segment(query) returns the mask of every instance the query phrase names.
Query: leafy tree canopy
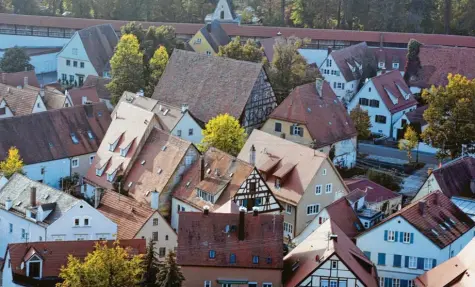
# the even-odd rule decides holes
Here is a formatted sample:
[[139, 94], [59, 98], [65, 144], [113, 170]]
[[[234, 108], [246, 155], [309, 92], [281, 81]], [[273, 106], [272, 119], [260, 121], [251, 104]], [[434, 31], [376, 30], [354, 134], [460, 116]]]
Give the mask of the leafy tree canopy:
[[13, 47], [6, 50], [3, 56], [0, 60], [0, 71], [11, 73], [26, 71], [33, 70], [34, 68], [30, 63], [30, 57], [26, 53], [25, 49], [18, 47]]
[[370, 128], [372, 127], [371, 121], [367, 111], [363, 110], [360, 106], [361, 105], [357, 105], [350, 113], [350, 117], [352, 120], [357, 130], [359, 139], [368, 139], [371, 134]]
[[240, 125], [238, 120], [228, 114], [221, 114], [209, 121], [202, 132], [203, 136], [202, 142], [199, 146], [200, 150], [204, 152], [210, 147], [214, 147], [235, 156], [239, 153], [245, 142], [246, 138], [246, 132]]
[[19, 150], [15, 147], [11, 147], [9, 150], [7, 158], [3, 161], [0, 162], [0, 173], [4, 175], [6, 178], [10, 178], [13, 174], [18, 173], [23, 173], [23, 168], [24, 164], [23, 161], [20, 156]]
[[404, 139], [401, 139], [398, 144], [399, 149], [402, 150], [406, 151], [408, 158], [409, 162], [413, 161], [412, 160], [412, 150], [418, 146], [419, 140], [418, 136], [415, 130], [410, 126], [408, 126], [406, 130], [404, 135]]
[[220, 46], [219, 49], [218, 56], [227, 57], [238, 60], [248, 61], [253, 62], [258, 62], [256, 63], [262, 62], [263, 58], [264, 52], [263, 48], [258, 46], [257, 43], [249, 39], [243, 46], [241, 43], [240, 37], [238, 36], [225, 46]]
[[177, 265], [174, 252], [170, 251], [168, 254], [164, 265], [160, 269], [157, 275], [157, 283], [159, 287], [181, 287], [183, 282], [185, 279], [181, 271], [179, 266]]

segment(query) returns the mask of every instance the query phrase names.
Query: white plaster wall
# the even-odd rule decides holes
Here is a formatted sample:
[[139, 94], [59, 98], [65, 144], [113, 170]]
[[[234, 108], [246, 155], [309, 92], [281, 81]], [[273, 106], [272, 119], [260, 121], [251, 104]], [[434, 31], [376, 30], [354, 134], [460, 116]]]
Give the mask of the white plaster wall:
[[78, 173], [81, 177], [85, 177], [90, 167], [92, 162], [90, 160], [91, 157], [95, 157], [96, 153], [88, 153], [90, 154], [86, 154], [71, 158], [71, 164], [73, 159], [78, 159], [79, 163], [79, 167], [74, 167], [71, 165], [71, 175], [75, 174], [73, 173]]
[[[62, 177], [70, 176], [70, 158], [65, 158], [63, 159], [55, 160], [47, 162], [25, 165], [23, 169], [25, 173], [25, 175], [31, 179], [38, 181], [42, 180], [46, 184], [52, 187], [59, 189], [59, 182]], [[41, 174], [42, 167], [44, 167], [45, 173]]]
[[[180, 130], [181, 134], [180, 138], [191, 142], [195, 144], [199, 144], [201, 141], [203, 137], [202, 133], [202, 129], [196, 122], [189, 114], [190, 113], [185, 113], [178, 123], [176, 125], [171, 132], [172, 135], [178, 136], [178, 130]], [[193, 129], [193, 135], [189, 136], [189, 129]]]
[[[217, 5], [212, 17], [213, 17], [213, 20], [216, 19], [223, 21], [232, 21], [233, 19], [231, 12], [230, 14], [230, 9], [226, 9], [228, 5], [226, 0], [220, 0]], [[220, 17], [221, 11], [224, 11], [224, 19], [221, 19]]]
[[416, 195], [412, 201], [412, 202], [416, 202], [417, 201], [421, 198], [428, 194], [437, 190], [441, 190], [441, 189], [434, 175], [432, 173], [427, 179]]
[[[55, 235], [63, 235], [65, 240], [77, 240], [76, 234], [87, 235], [87, 240], [95, 240], [101, 237], [105, 237], [110, 240], [116, 239], [117, 233], [117, 224], [113, 222], [91, 206], [85, 201], [81, 200], [65, 213], [57, 220], [47, 228], [47, 235], [48, 241], [54, 241]], [[75, 217], [80, 219], [80, 226], [75, 227], [74, 222]], [[89, 218], [89, 225], [84, 227], [83, 222], [85, 217]]]
[[343, 166], [347, 167], [348, 168], [353, 168], [356, 164], [357, 153], [356, 148], [356, 144], [357, 140], [355, 135], [353, 138], [337, 142], [335, 145], [335, 156], [333, 162], [336, 166], [339, 162], [343, 162]]
[[[166, 254], [172, 251], [177, 247], [177, 235], [171, 227], [166, 221], [158, 212], [155, 212], [144, 225], [134, 238], [143, 238], [147, 240], [147, 242], [153, 238], [153, 232], [158, 232], [158, 239], [155, 243], [155, 250], [158, 256], [160, 248], [166, 248]], [[153, 220], [158, 218], [158, 225], [153, 226]], [[163, 257], [159, 260], [162, 260], [166, 257]]]
[[[326, 208], [324, 208], [304, 229], [301, 233], [291, 241], [297, 245], [304, 241], [305, 239], [317, 229], [322, 225], [319, 222], [319, 218], [323, 218], [329, 219], [330, 217], [328, 213]], [[322, 219], [322, 223], [324, 222], [323, 219]]]
[[39, 96], [38, 94], [37, 99], [33, 107], [32, 113], [37, 113], [47, 111], [47, 109], [40, 95]]
[[[336, 64], [331, 55], [323, 62], [320, 68], [320, 72], [321, 72], [324, 78], [330, 85], [332, 89], [340, 100], [342, 100], [347, 97], [347, 92], [355, 93], [358, 87], [358, 80], [354, 81], [346, 82], [346, 81], [338, 66]], [[339, 76], [335, 75], [327, 74], [323, 74], [324, 69], [332, 70], [340, 72]], [[345, 85], [344, 89], [334, 88], [334, 82], [339, 83], [344, 83]], [[327, 67], [327, 63], [330, 59], [332, 63], [331, 67]]]
[[[6, 108], [6, 113], [4, 115], [0, 115], [0, 118], [4, 118], [13, 117], [13, 113], [11, 111], [7, 106]], [[1, 101], [0, 102], [0, 108], [4, 108], [6, 106], [6, 102], [3, 100]]]
[[5, 262], [3, 272], [0, 272], [1, 276], [2, 274], [2, 279], [0, 282], [4, 284], [0, 286], [7, 287], [19, 287], [21, 286], [14, 283], [13, 284], [13, 279], [11, 267], [10, 268], [8, 262], [10, 261], [10, 257], [9, 253], [7, 253], [5, 258]]
[[67, 38], [40, 37], [34, 36], [26, 36], [12, 35], [0, 34], [0, 49], [11, 48], [15, 46], [26, 47], [62, 47], [71, 39]]
[[199, 212], [200, 210], [188, 204], [183, 202], [180, 200], [173, 197], [172, 200], [171, 219], [171, 227], [176, 231], [178, 231], [179, 214], [178, 211], [178, 205], [185, 208], [185, 211], [192, 211]]

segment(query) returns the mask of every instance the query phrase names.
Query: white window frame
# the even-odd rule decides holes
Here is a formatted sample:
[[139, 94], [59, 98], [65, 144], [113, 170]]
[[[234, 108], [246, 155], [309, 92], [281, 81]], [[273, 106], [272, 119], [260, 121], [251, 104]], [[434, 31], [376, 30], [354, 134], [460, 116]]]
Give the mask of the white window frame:
[[152, 221], [152, 225], [154, 226], [158, 226], [159, 224], [159, 219], [157, 218], [153, 218]]
[[272, 283], [267, 282], [263, 282], [263, 283], [262, 287], [272, 287]]
[[204, 283], [204, 287], [211, 287], [211, 281], [207, 280], [205, 280]]
[[322, 172], [322, 175], [325, 175], [323, 176], [327, 175], [327, 170], [325, 167]]
[[415, 285], [414, 280], [408, 280], [408, 287], [415, 287]]
[[379, 285], [380, 287], [384, 287], [385, 283], [385, 277], [379, 277]]
[[300, 132], [303, 128], [299, 126], [294, 125], [292, 131], [292, 135], [296, 135], [300, 136]]
[[332, 287], [338, 287], [338, 279], [334, 280], [336, 279], [332, 279], [330, 280], [329, 281], [329, 285], [327, 286]]
[[316, 195], [320, 195], [322, 192], [322, 185], [316, 185], [315, 188], [315, 193]]
[[89, 163], [91, 166], [95, 158], [95, 156], [93, 155], [89, 157]]
[[[71, 166], [72, 168], [76, 168], [79, 167], [79, 158], [77, 157], [73, 158], [71, 160]], [[75, 160], [77, 163], [78, 164], [74, 164]]]
[[201, 44], [201, 38], [197, 38], [195, 41], [196, 44]]
[[[81, 223], [80, 217], [74, 217], [73, 220], [73, 226], [78, 227], [82, 224]], [[76, 219], [78, 223], [76, 225]]]
[[332, 183], [329, 183], [325, 185], [325, 193], [332, 193]]
[[284, 221], [283, 226], [284, 224], [284, 232], [288, 233], [293, 234], [293, 225], [290, 223]]
[[[334, 269], [338, 269], [338, 261], [336, 260], [331, 260], [331, 268]], [[336, 264], [336, 267], [332, 266], [335, 264]]]
[[210, 51], [206, 51], [206, 55], [209, 56], [213, 55], [212, 54]]
[[395, 240], [395, 231], [389, 230], [388, 229], [388, 234], [387, 241], [394, 242]]
[[77, 241], [84, 241], [89, 239], [88, 236], [88, 234], [74, 234], [76, 242]]
[[[91, 226], [91, 218], [89, 216], [85, 216], [83, 219], [83, 226], [87, 226]], [[86, 219], [88, 220], [88, 224], [86, 225]]]
[[[320, 209], [320, 205], [318, 204], [309, 204], [311, 205], [307, 205], [307, 215], [315, 215], [319, 213]], [[310, 212], [309, 214], [309, 210], [310, 208]]]
[[30, 263], [37, 263], [39, 262], [40, 264], [39, 277], [33, 277], [31, 278], [41, 279], [42, 277], [42, 261], [38, 256], [34, 255], [33, 254], [32, 258], [31, 258], [27, 261], [26, 268], [27, 269], [26, 272], [27, 277], [30, 277], [29, 273], [30, 271]]
[[395, 62], [393, 63], [392, 64], [392, 68], [395, 69], [399, 69], [400, 65], [399, 63]]
[[424, 258], [424, 270], [429, 270], [433, 268], [434, 267], [432, 263], [433, 263], [433, 259], [429, 258]]
[[292, 205], [288, 203], [286, 203], [286, 213], [288, 214], [292, 214]]
[[393, 278], [392, 281], [392, 287], [400, 287], [400, 279], [396, 278]]
[[417, 257], [411, 256], [409, 256], [408, 263], [408, 268], [412, 269], [416, 269], [417, 267]]
[[403, 232], [403, 243], [410, 243], [410, 241], [411, 233], [407, 232]]
[[177, 134], [178, 137], [181, 137], [182, 133], [182, 130], [178, 129], [176, 134]]

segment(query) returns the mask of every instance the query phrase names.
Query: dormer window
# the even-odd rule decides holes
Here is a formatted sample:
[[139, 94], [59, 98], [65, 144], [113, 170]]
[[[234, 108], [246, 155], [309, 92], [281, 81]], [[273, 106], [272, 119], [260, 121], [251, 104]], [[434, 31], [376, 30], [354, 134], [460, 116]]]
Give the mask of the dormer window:
[[109, 143], [109, 151], [113, 152], [116, 148], [120, 138], [120, 135], [113, 143]]
[[111, 174], [108, 173], [107, 176], [107, 181], [112, 182], [114, 181], [116, 173], [116, 171], [115, 171]]
[[203, 200], [213, 203], [214, 203], [214, 196], [200, 189], [198, 189], [197, 192], [197, 196]]
[[70, 135], [73, 143], [76, 144], [80, 143], [79, 142], [79, 141], [75, 133], [71, 133]]
[[385, 62], [381, 61], [379, 62], [378, 63], [378, 68], [383, 69], [385, 68]]
[[102, 176], [103, 173], [105, 169], [105, 164], [102, 168], [98, 169], [96, 167], [96, 176]]
[[87, 133], [89, 139], [92, 140], [94, 139], [94, 136], [91, 130], [88, 130]]
[[281, 186], [281, 180], [278, 178], [276, 178], [275, 181], [275, 186], [278, 190]]
[[35, 256], [32, 256], [30, 260], [29, 259], [26, 265], [26, 272], [28, 277], [39, 279], [43, 276], [41, 276], [42, 272], [42, 261], [38, 256], [34, 255]]
[[392, 64], [392, 68], [395, 69], [399, 69], [399, 63], [397, 62], [393, 62]]

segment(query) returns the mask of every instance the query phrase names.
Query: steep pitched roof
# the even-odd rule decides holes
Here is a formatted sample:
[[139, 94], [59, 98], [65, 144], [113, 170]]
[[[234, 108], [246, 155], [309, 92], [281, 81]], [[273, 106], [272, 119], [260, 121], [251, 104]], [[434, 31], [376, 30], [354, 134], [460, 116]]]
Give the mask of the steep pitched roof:
[[[196, 161], [183, 176], [180, 183], [173, 192], [174, 197], [201, 210], [204, 206], [209, 206], [211, 210], [216, 210], [234, 197], [239, 188], [252, 171], [253, 167], [249, 164], [215, 148], [210, 148], [203, 154], [205, 166], [204, 177], [202, 181], [201, 176], [201, 160]], [[197, 187], [209, 193], [215, 195], [219, 194], [219, 198], [215, 199], [215, 204], [202, 199], [197, 196]]]
[[[361, 76], [358, 66], [363, 65], [367, 50], [367, 46], [366, 41], [358, 44], [354, 45], [338, 50], [333, 51], [331, 54], [332, 57], [346, 81], [348, 82], [359, 79]], [[355, 72], [352, 72], [350, 66], [355, 67]]]
[[[284, 259], [284, 268], [283, 279], [285, 287], [291, 287], [298, 286], [322, 265], [332, 256], [337, 256], [346, 267], [367, 287], [375, 287], [379, 286], [378, 284], [376, 268], [372, 262], [366, 258], [364, 254], [346, 234], [341, 230], [337, 224], [330, 219], [324, 223], [301, 243], [294, 248]], [[336, 239], [330, 239], [328, 234], [337, 235]]]
[[407, 49], [403, 48], [392, 48], [382, 47], [384, 48], [378, 47], [379, 48], [373, 47], [369, 47], [370, 51], [372, 51], [375, 56], [378, 63], [382, 62], [385, 63], [385, 70], [393, 70], [393, 63], [398, 63], [398, 70], [402, 73], [405, 69], [407, 58]]
[[326, 207], [327, 212], [332, 220], [349, 238], [353, 238], [357, 236], [363, 230], [363, 226], [357, 215], [353, 209], [350, 205], [346, 197], [342, 197]]
[[215, 20], [210, 23], [206, 24], [204, 27], [200, 29], [200, 31], [210, 45], [217, 54], [219, 51], [219, 46], [223, 46], [227, 45], [230, 41], [229, 37], [223, 29], [220, 24], [218, 20]]
[[347, 198], [352, 196], [355, 192], [361, 191], [365, 191], [365, 201], [372, 203], [376, 203], [381, 202], [402, 196], [388, 189], [387, 188], [367, 179], [349, 179], [344, 182], [350, 190], [350, 193]]
[[[58, 277], [62, 266], [66, 266], [68, 262], [68, 255], [72, 255], [76, 258], [83, 260], [87, 255], [95, 250], [95, 245], [100, 241], [87, 240], [83, 241], [64, 241], [34, 242], [9, 244], [7, 251], [9, 253], [11, 261], [11, 268], [15, 279], [26, 279], [26, 268], [20, 268], [25, 259], [25, 254], [37, 255], [43, 260], [42, 269], [42, 274], [43, 278], [54, 277], [48, 279], [53, 280]], [[124, 248], [129, 248], [130, 255], [146, 254], [146, 239], [133, 239], [131, 240], [121, 240], [118, 245]], [[105, 243], [110, 247], [114, 246], [115, 241], [110, 240]], [[20, 278], [16, 278], [16, 275], [20, 275]], [[38, 286], [37, 283], [33, 286]]]
[[114, 53], [114, 50], [119, 40], [119, 39], [113, 28], [111, 24], [104, 24], [90, 27], [78, 31], [79, 36], [82, 42], [89, 59], [93, 66], [99, 76], [103, 75], [105, 69]]
[[21, 89], [14, 87], [0, 84], [0, 100], [3, 99], [5, 100], [12, 113], [16, 116], [28, 115], [32, 113], [36, 102], [39, 96], [39, 92], [27, 89]]
[[470, 189], [471, 182], [475, 180], [475, 158], [471, 157], [462, 157], [446, 164], [439, 168], [434, 170], [433, 174], [437, 181], [441, 190], [445, 195], [449, 197], [456, 196], [475, 198], [475, 193]]
[[[7, 118], [0, 120], [0, 160], [2, 160], [7, 156], [9, 148], [13, 146], [17, 147], [25, 164], [31, 164], [72, 157], [96, 152], [111, 122], [111, 118], [105, 105], [101, 103], [97, 104], [66, 108], [37, 113], [24, 116]], [[77, 139], [77, 143], [73, 140], [73, 136]]]
[[126, 239], [133, 239], [143, 226], [156, 211], [152, 209], [149, 205], [141, 203], [131, 197], [125, 196], [113, 191], [105, 191], [102, 196], [100, 204], [97, 210], [101, 212], [105, 216], [117, 224], [118, 230], [117, 238], [121, 240]]
[[316, 84], [311, 83], [296, 87], [284, 101], [274, 110], [270, 116], [272, 118], [305, 125], [309, 131], [311, 136], [315, 141], [317, 149], [343, 140], [349, 139], [357, 135], [356, 129], [348, 113], [343, 105], [338, 99], [328, 83], [322, 80]]
[[68, 93], [72, 101], [74, 106], [84, 105], [83, 104], [83, 97], [86, 97], [88, 102], [95, 103], [99, 103], [100, 101], [99, 97], [98, 96], [96, 87], [92, 86], [86, 87], [88, 86], [84, 86], [82, 87], [69, 90]]
[[416, 278], [415, 281], [416, 286], [421, 287], [444, 286], [470, 287], [475, 286], [475, 255], [475, 239], [473, 239], [454, 257], [453, 257], [423, 274]]
[[[150, 134], [142, 149], [138, 155], [125, 180], [126, 186], [129, 195], [139, 201], [144, 202], [150, 202], [149, 192], [154, 190], [161, 192], [172, 179], [173, 175], [184, 158], [189, 149], [194, 147], [190, 142], [183, 140], [155, 127]], [[129, 183], [132, 186], [128, 187]]]
[[0, 191], [0, 208], [5, 209], [5, 202], [8, 198], [12, 200], [12, 208], [8, 211], [12, 212], [21, 217], [26, 217], [27, 210], [31, 207], [30, 202], [30, 189], [35, 186], [36, 189], [36, 206], [42, 206], [54, 203], [53, 204], [52, 209], [53, 210], [42, 222], [38, 221], [39, 224], [43, 223], [48, 225], [54, 222], [75, 205], [82, 201], [66, 193], [46, 185], [30, 179], [27, 177], [17, 173], [12, 176], [4, 187]]
[[412, 93], [398, 70], [393, 70], [393, 71], [386, 73], [380, 75], [372, 78], [371, 80], [375, 87], [381, 99], [391, 113], [395, 113], [413, 106], [417, 105], [417, 102], [412, 94]]
[[15, 87], [21, 86], [22, 88], [25, 84], [25, 78], [27, 78], [27, 84], [39, 88], [40, 86], [39, 82], [37, 78], [34, 70], [29, 70], [31, 71], [25, 71], [13, 73], [1, 73], [0, 71], [0, 83], [3, 84]]
[[423, 115], [425, 111], [429, 106], [427, 105], [416, 108], [416, 109], [407, 113], [406, 112], [406, 117], [407, 117], [410, 123], [415, 124], [413, 123], [418, 123], [421, 127], [421, 128], [427, 124], [427, 121], [424, 119]]
[[268, 38], [259, 40], [259, 42], [261, 46], [264, 50], [264, 53], [270, 63], [272, 63], [274, 55], [274, 47], [277, 38], [273, 37], [275, 38]]
[[259, 76], [263, 72], [262, 64], [235, 60], [223, 57], [210, 57], [206, 55], [182, 50], [175, 49], [159, 82], [156, 87], [152, 98], [173, 106], [179, 107], [183, 104], [189, 105], [189, 109], [197, 119], [203, 122], [207, 122], [216, 115], [228, 113], [238, 119], [243, 115], [246, 104], [251, 96], [251, 92]]
[[[475, 226], [474, 221], [454, 204], [449, 198], [439, 191], [435, 191], [422, 198], [418, 201], [413, 203], [384, 219], [384, 220], [368, 229], [364, 232], [358, 235], [358, 237], [369, 232], [374, 229], [399, 216], [403, 218], [427, 238], [437, 246], [442, 249], [449, 245], [457, 239]], [[445, 227], [443, 229], [441, 225]]]
[[[283, 215], [260, 214], [256, 216], [245, 214], [243, 226], [240, 226], [240, 214], [216, 213], [211, 212], [207, 215], [201, 212], [181, 212], [179, 219], [179, 224], [177, 258], [178, 265], [185, 266], [204, 266], [263, 269], [283, 269], [283, 251], [282, 247], [283, 237]], [[238, 240], [238, 228], [244, 228], [244, 240]], [[229, 263], [230, 254], [235, 254], [236, 263]], [[216, 254], [214, 259], [209, 258], [209, 250], [214, 250]], [[253, 264], [253, 256], [260, 256], [257, 264]], [[229, 230], [228, 234], [224, 230]]]
[[106, 85], [110, 83], [111, 79], [99, 77], [98, 76], [88, 75], [84, 82], [83, 87], [87, 87], [92, 86], [96, 87], [97, 93], [100, 99], [110, 100], [111, 98], [111, 94], [107, 88], [106, 89]]
[[42, 89], [34, 86], [28, 85], [27, 85], [22, 88], [24, 89], [33, 91], [41, 95], [42, 95], [42, 99], [47, 109], [47, 110], [58, 109], [65, 107], [66, 98], [67, 97], [63, 94], [58, 90], [54, 88], [48, 87], [46, 87]]

